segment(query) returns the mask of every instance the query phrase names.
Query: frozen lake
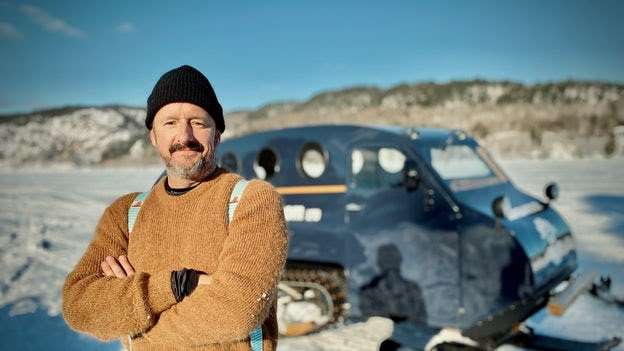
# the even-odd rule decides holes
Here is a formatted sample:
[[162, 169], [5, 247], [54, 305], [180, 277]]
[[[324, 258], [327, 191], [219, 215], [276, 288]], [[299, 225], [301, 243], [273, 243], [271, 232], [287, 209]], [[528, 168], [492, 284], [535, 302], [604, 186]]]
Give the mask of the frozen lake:
[[[122, 193], [147, 189], [161, 172], [159, 167], [135, 169], [118, 169], [96, 168], [92, 169], [20, 170], [0, 169], [0, 259], [3, 269], [0, 275], [0, 337], [3, 341], [3, 349], [35, 350], [51, 349], [52, 345], [58, 345], [58, 350], [117, 350], [121, 348], [118, 344], [102, 344], [67, 329], [60, 317], [60, 291], [65, 276], [83, 253], [101, 213], [110, 202]], [[502, 161], [503, 168], [519, 187], [536, 196], [542, 197], [543, 187], [548, 181], [556, 181], [560, 187], [560, 197], [554, 204], [571, 226], [577, 242], [581, 269], [593, 269], [613, 277], [615, 291], [624, 295], [624, 159], [611, 160], [547, 161]], [[559, 335], [588, 339], [616, 336], [624, 337], [624, 311], [583, 295], [563, 317], [557, 318], [540, 313], [529, 322], [538, 329]], [[325, 336], [311, 343], [313, 337], [280, 340], [280, 350], [323, 350], [348, 349], [349, 340], [364, 332], [361, 328], [350, 334], [349, 330], [335, 333], [334, 338]]]

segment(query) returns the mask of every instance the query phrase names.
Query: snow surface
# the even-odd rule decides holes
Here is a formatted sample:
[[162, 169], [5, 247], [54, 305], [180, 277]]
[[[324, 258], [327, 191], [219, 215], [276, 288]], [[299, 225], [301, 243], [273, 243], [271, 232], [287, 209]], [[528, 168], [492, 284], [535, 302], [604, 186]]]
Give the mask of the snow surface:
[[[0, 169], [0, 266], [0, 308], [10, 316], [24, 315], [43, 309], [51, 318], [61, 313], [61, 289], [66, 274], [71, 270], [86, 248], [98, 220], [105, 207], [121, 194], [148, 189], [161, 171], [159, 167], [134, 169], [118, 168]], [[556, 181], [560, 187], [560, 197], [553, 205], [571, 225], [578, 247], [580, 268], [612, 275], [614, 291], [624, 295], [624, 159], [566, 161], [507, 161], [502, 164], [507, 173], [518, 186], [537, 197], [543, 198], [543, 186], [550, 181]], [[540, 312], [528, 322], [538, 331], [569, 337], [592, 340], [614, 336], [624, 337], [624, 310], [609, 306], [588, 296], [581, 296], [562, 318], [556, 318]], [[388, 333], [388, 320], [373, 318], [368, 321], [330, 330], [310, 336], [280, 340], [280, 351], [297, 350], [361, 350], [377, 343], [379, 338]], [[8, 328], [0, 325], [0, 338], [5, 339]], [[11, 318], [2, 318], [3, 324]], [[500, 349], [515, 349], [505, 346]]]

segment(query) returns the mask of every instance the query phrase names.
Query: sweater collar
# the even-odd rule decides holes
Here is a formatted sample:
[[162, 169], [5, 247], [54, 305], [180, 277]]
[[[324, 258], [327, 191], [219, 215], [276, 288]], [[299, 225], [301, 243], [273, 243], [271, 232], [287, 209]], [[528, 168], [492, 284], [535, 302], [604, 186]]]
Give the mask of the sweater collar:
[[[218, 182], [224, 174], [228, 173], [224, 168], [217, 167], [213, 173], [198, 184], [189, 188], [179, 189], [172, 189], [167, 184], [167, 177], [162, 177], [160, 181], [154, 186], [154, 194], [162, 201], [174, 201], [174, 202], [191, 200], [200, 196], [204, 193], [211, 190]], [[171, 189], [174, 193], [169, 193]]]
[[165, 178], [164, 185], [165, 186], [165, 190], [168, 195], [177, 196], [184, 194], [189, 191], [193, 189], [201, 183], [199, 183], [189, 187], [183, 188], [173, 188], [168, 184], [168, 180], [166, 176]]

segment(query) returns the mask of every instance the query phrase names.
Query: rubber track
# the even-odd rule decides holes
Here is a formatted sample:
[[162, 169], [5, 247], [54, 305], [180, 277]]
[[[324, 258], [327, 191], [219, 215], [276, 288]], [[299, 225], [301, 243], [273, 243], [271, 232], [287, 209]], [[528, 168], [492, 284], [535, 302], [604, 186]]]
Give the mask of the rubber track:
[[316, 283], [324, 287], [329, 293], [332, 299], [334, 306], [333, 316], [328, 325], [338, 322], [342, 322], [344, 320], [347, 310], [343, 307], [347, 301], [347, 291], [346, 278], [343, 269], [334, 267], [318, 266], [298, 264], [288, 264], [282, 276], [281, 281], [286, 282], [290, 281], [301, 282], [311, 282]]

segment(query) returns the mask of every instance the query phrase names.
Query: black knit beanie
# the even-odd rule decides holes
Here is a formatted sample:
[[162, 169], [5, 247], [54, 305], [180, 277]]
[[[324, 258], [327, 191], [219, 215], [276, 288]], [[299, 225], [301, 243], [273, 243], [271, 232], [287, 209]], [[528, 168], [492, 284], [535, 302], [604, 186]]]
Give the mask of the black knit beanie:
[[208, 79], [199, 70], [187, 65], [173, 69], [163, 74], [154, 87], [147, 101], [147, 114], [145, 122], [147, 128], [151, 130], [155, 114], [164, 106], [173, 102], [188, 102], [205, 109], [215, 122], [217, 128], [220, 132], [224, 131], [225, 127], [222, 108]]

